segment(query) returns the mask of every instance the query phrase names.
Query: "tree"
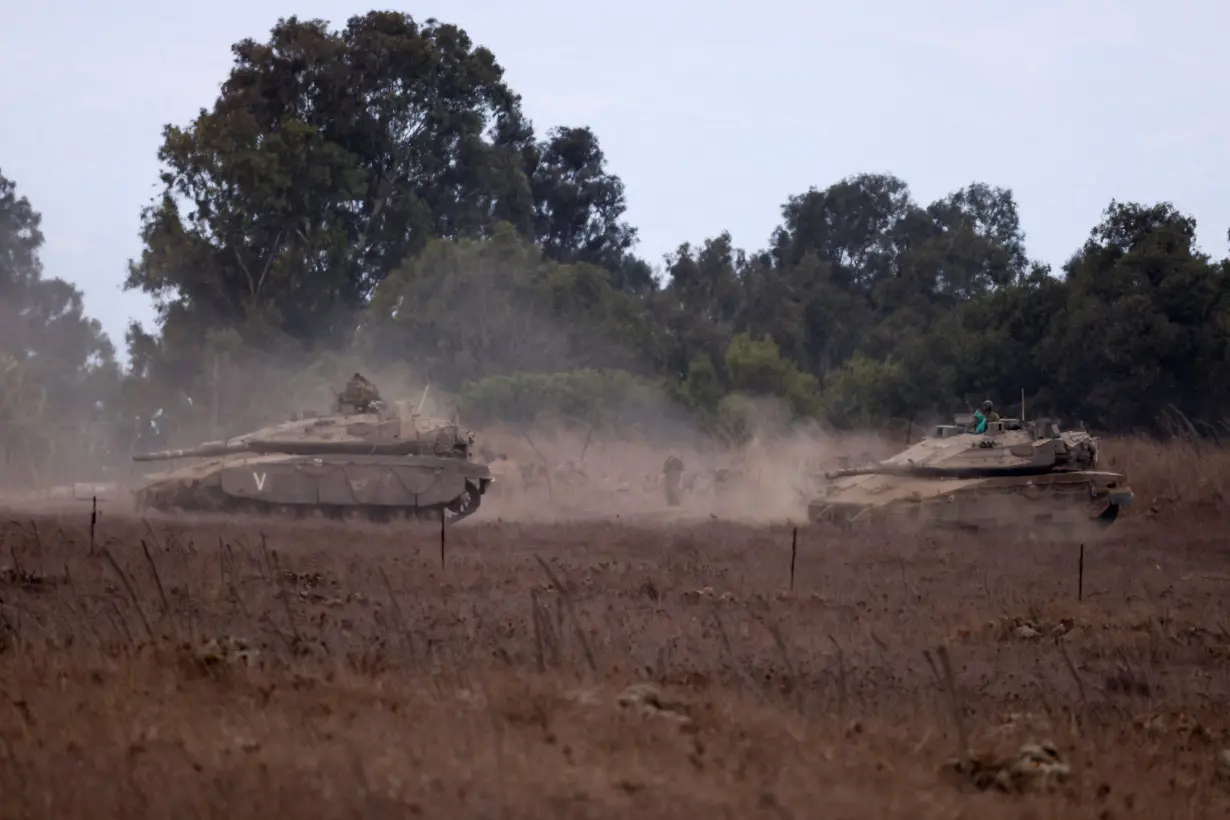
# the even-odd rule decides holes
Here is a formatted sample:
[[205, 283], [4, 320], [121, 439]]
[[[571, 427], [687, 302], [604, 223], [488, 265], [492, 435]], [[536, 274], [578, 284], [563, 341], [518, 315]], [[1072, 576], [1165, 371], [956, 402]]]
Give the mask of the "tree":
[[[655, 289], [651, 269], [630, 252], [637, 233], [621, 219], [625, 209], [623, 183], [608, 171], [597, 138], [588, 127], [557, 128], [539, 143], [493, 55], [456, 26], [389, 11], [352, 17], [339, 32], [320, 20], [280, 19], [265, 43], [247, 39], [233, 45], [234, 64], [217, 100], [185, 127], [166, 126], [160, 151], [163, 191], [142, 214], [143, 254], [131, 264], [126, 284], [158, 297], [158, 330], [131, 327], [128, 337], [137, 373], [163, 390], [133, 389], [149, 409], [172, 402], [199, 416], [215, 391], [213, 368], [238, 351], [293, 370], [308, 366], [320, 350], [346, 349], [382, 281], [426, 253], [433, 240], [491, 239], [500, 224], [541, 245], [547, 258], [572, 267], [552, 270], [557, 298], [563, 289], [645, 294]], [[635, 326], [641, 311], [635, 304], [614, 301], [611, 323]], [[475, 349], [457, 350], [460, 372], [479, 372]], [[232, 372], [232, 394], [259, 389], [265, 372], [240, 389]], [[454, 296], [433, 301], [440, 309], [467, 294], [450, 284]]]
[[374, 12], [350, 19], [342, 32], [331, 32], [322, 20], [280, 19], [265, 44], [248, 39], [234, 45], [235, 63], [216, 103], [185, 128], [167, 126], [158, 158], [164, 163], [163, 194], [143, 213], [143, 254], [131, 266], [127, 285], [160, 297], [160, 321], [169, 342], [168, 323], [192, 327], [191, 335], [218, 324], [240, 328], [247, 343], [267, 347], [281, 340], [302, 344], [344, 340], [374, 287], [432, 237], [481, 236], [496, 216], [529, 229], [532, 214], [531, 191], [521, 166], [522, 152], [531, 150], [532, 132], [492, 53], [473, 44], [463, 30], [430, 19], [421, 25], [402, 13]]
[[1058, 407], [1095, 425], [1117, 428], [1158, 425], [1161, 416], [1172, 407], [1193, 418], [1217, 419], [1227, 408], [1230, 349], [1226, 343], [1230, 314], [1230, 281], [1224, 265], [1218, 265], [1195, 249], [1195, 220], [1176, 211], [1170, 203], [1152, 205], [1112, 202], [1080, 251], [1065, 266], [1067, 298], [1042, 354], [1057, 385]]
[[1017, 280], [1026, 275], [1029, 269], [1017, 207], [1011, 190], [974, 183], [927, 207], [927, 212], [935, 229], [921, 254], [930, 254], [933, 267], [932, 287], [952, 301], [963, 301]]
[[[39, 253], [44, 241], [40, 215], [25, 197], [17, 197], [16, 184], [0, 174], [0, 428], [9, 478], [30, 481], [49, 465], [57, 439], [70, 451], [74, 444], [64, 428], [88, 422], [113, 421], [118, 374], [112, 345], [96, 320], [85, 317], [81, 291], [61, 278], [44, 278]], [[88, 438], [76, 443], [84, 447]]]
[[902, 408], [900, 393], [905, 380], [900, 364], [878, 361], [861, 354], [856, 354], [828, 377], [825, 384], [825, 397], [829, 418], [836, 423], [846, 426], [871, 426], [878, 423], [882, 424], [895, 417]]
[[735, 337], [726, 351], [725, 360], [733, 391], [756, 396], [772, 396], [786, 400], [797, 415], [815, 414], [819, 404], [819, 382], [813, 375], [801, 372], [793, 361], [783, 358], [778, 347], [771, 338], [754, 339], [746, 332]]
[[684, 379], [696, 356], [705, 355], [714, 364], [722, 362], [726, 347], [732, 338], [742, 295], [741, 275], [746, 262], [745, 255], [734, 248], [728, 231], [705, 241], [699, 249], [685, 242], [667, 260], [668, 284], [662, 291], [649, 296], [656, 343], [656, 366], [673, 378]]
[[605, 156], [594, 133], [587, 127], [561, 127], [551, 130], [547, 139], [535, 146], [529, 158], [529, 171], [534, 202], [534, 236], [548, 257], [561, 262], [584, 262], [606, 268], [612, 275], [614, 287], [621, 290], [644, 291], [652, 289], [654, 282], [648, 266], [629, 255], [636, 240], [636, 230], [620, 220], [626, 209], [623, 183], [619, 178], [607, 172]]
[[363, 323], [361, 343], [377, 361], [400, 360], [435, 382], [455, 387], [462, 382], [525, 371], [548, 372], [580, 367], [636, 369], [637, 352], [647, 352], [647, 342], [641, 330], [643, 318], [632, 296], [613, 290], [606, 270], [586, 263], [562, 264], [546, 258], [542, 250], [524, 239], [507, 222], [497, 227], [490, 239], [433, 240], [421, 254], [409, 260], [378, 287]]
[[832, 266], [832, 279], [840, 287], [869, 294], [877, 281], [892, 275], [896, 250], [895, 239], [899, 227], [915, 207], [905, 182], [891, 175], [863, 174], [845, 179], [823, 191], [813, 188], [803, 195], [792, 197], [782, 208], [783, 224], [772, 237], [773, 255], [779, 267], [798, 265], [809, 251]]

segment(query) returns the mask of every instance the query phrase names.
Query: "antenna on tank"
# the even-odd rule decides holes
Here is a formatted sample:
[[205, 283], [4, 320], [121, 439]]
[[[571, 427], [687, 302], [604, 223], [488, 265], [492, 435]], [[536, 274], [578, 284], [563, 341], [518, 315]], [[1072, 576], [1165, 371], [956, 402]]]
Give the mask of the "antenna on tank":
[[418, 407], [416, 414], [421, 415], [430, 386], [429, 383], [425, 388]]
[[1026, 420], [1025, 409], [1025, 391], [1022, 387], [1021, 392], [1021, 400], [1020, 419], [1023, 424]]

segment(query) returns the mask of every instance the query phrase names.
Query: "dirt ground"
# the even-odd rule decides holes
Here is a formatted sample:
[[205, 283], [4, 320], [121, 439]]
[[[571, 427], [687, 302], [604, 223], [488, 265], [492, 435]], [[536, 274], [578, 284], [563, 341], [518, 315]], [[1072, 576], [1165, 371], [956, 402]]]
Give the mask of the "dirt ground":
[[792, 559], [793, 528], [709, 520], [656, 525], [621, 520], [520, 524], [481, 513], [441, 536], [437, 527], [205, 518], [143, 520], [104, 506], [91, 544], [89, 512], [7, 511], [0, 526], [0, 817], [409, 817], [878, 818], [1225, 817], [1230, 810], [1230, 519], [1211, 506], [1198, 523], [1185, 525], [1145, 498], [1144, 508], [1084, 550], [1082, 579], [1079, 547], [1022, 541], [1013, 534], [900, 536], [801, 527]]

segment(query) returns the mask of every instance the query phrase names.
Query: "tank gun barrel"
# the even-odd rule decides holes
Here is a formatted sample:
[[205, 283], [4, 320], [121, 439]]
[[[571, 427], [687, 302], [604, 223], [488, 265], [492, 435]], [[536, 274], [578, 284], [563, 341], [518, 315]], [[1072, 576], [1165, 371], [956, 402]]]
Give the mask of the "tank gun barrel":
[[914, 476], [921, 477], [935, 475], [947, 475], [952, 471], [948, 468], [938, 468], [907, 464], [876, 463], [864, 466], [838, 469], [824, 472], [825, 478], [830, 479], [876, 475], [905, 476]]
[[215, 457], [243, 452], [249, 448], [246, 442], [240, 442], [228, 444], [220, 442], [211, 442], [197, 447], [156, 451], [134, 455], [133, 460], [137, 462], [171, 460], [186, 458]]
[[827, 471], [823, 474], [826, 479], [832, 479], [870, 475], [899, 474], [899, 471], [895, 471], [891, 469], [891, 465], [879, 465], [872, 467], [846, 468]]

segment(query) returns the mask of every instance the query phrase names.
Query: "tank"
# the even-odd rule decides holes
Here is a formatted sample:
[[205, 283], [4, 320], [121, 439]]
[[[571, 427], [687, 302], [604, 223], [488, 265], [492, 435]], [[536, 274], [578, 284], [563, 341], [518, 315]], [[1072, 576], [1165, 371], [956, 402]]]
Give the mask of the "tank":
[[289, 420], [224, 441], [208, 442], [192, 448], [138, 454], [135, 462], [195, 460], [191, 463], [148, 476], [146, 485], [135, 492], [137, 506], [142, 510], [265, 513], [302, 517], [318, 512], [328, 518], [361, 518], [381, 522], [397, 518], [462, 519], [475, 513], [493, 477], [486, 465], [473, 460], [475, 434], [453, 422], [421, 415], [410, 400], [383, 401], [374, 386], [357, 373], [338, 396], [335, 407], [327, 414], [308, 412], [292, 414]]
[[908, 521], [967, 529], [1005, 525], [1044, 529], [1056, 528], [1070, 534], [1108, 527], [1135, 497], [1123, 474], [1098, 470], [1098, 439], [1084, 431], [1063, 431], [1050, 420], [1003, 419], [988, 423], [986, 433], [973, 433], [973, 416], [955, 416], [955, 424], [936, 426], [931, 434], [887, 460], [825, 472], [818, 496], [809, 501], [808, 515], [811, 522], [830, 522], [847, 527], [861, 520]]

